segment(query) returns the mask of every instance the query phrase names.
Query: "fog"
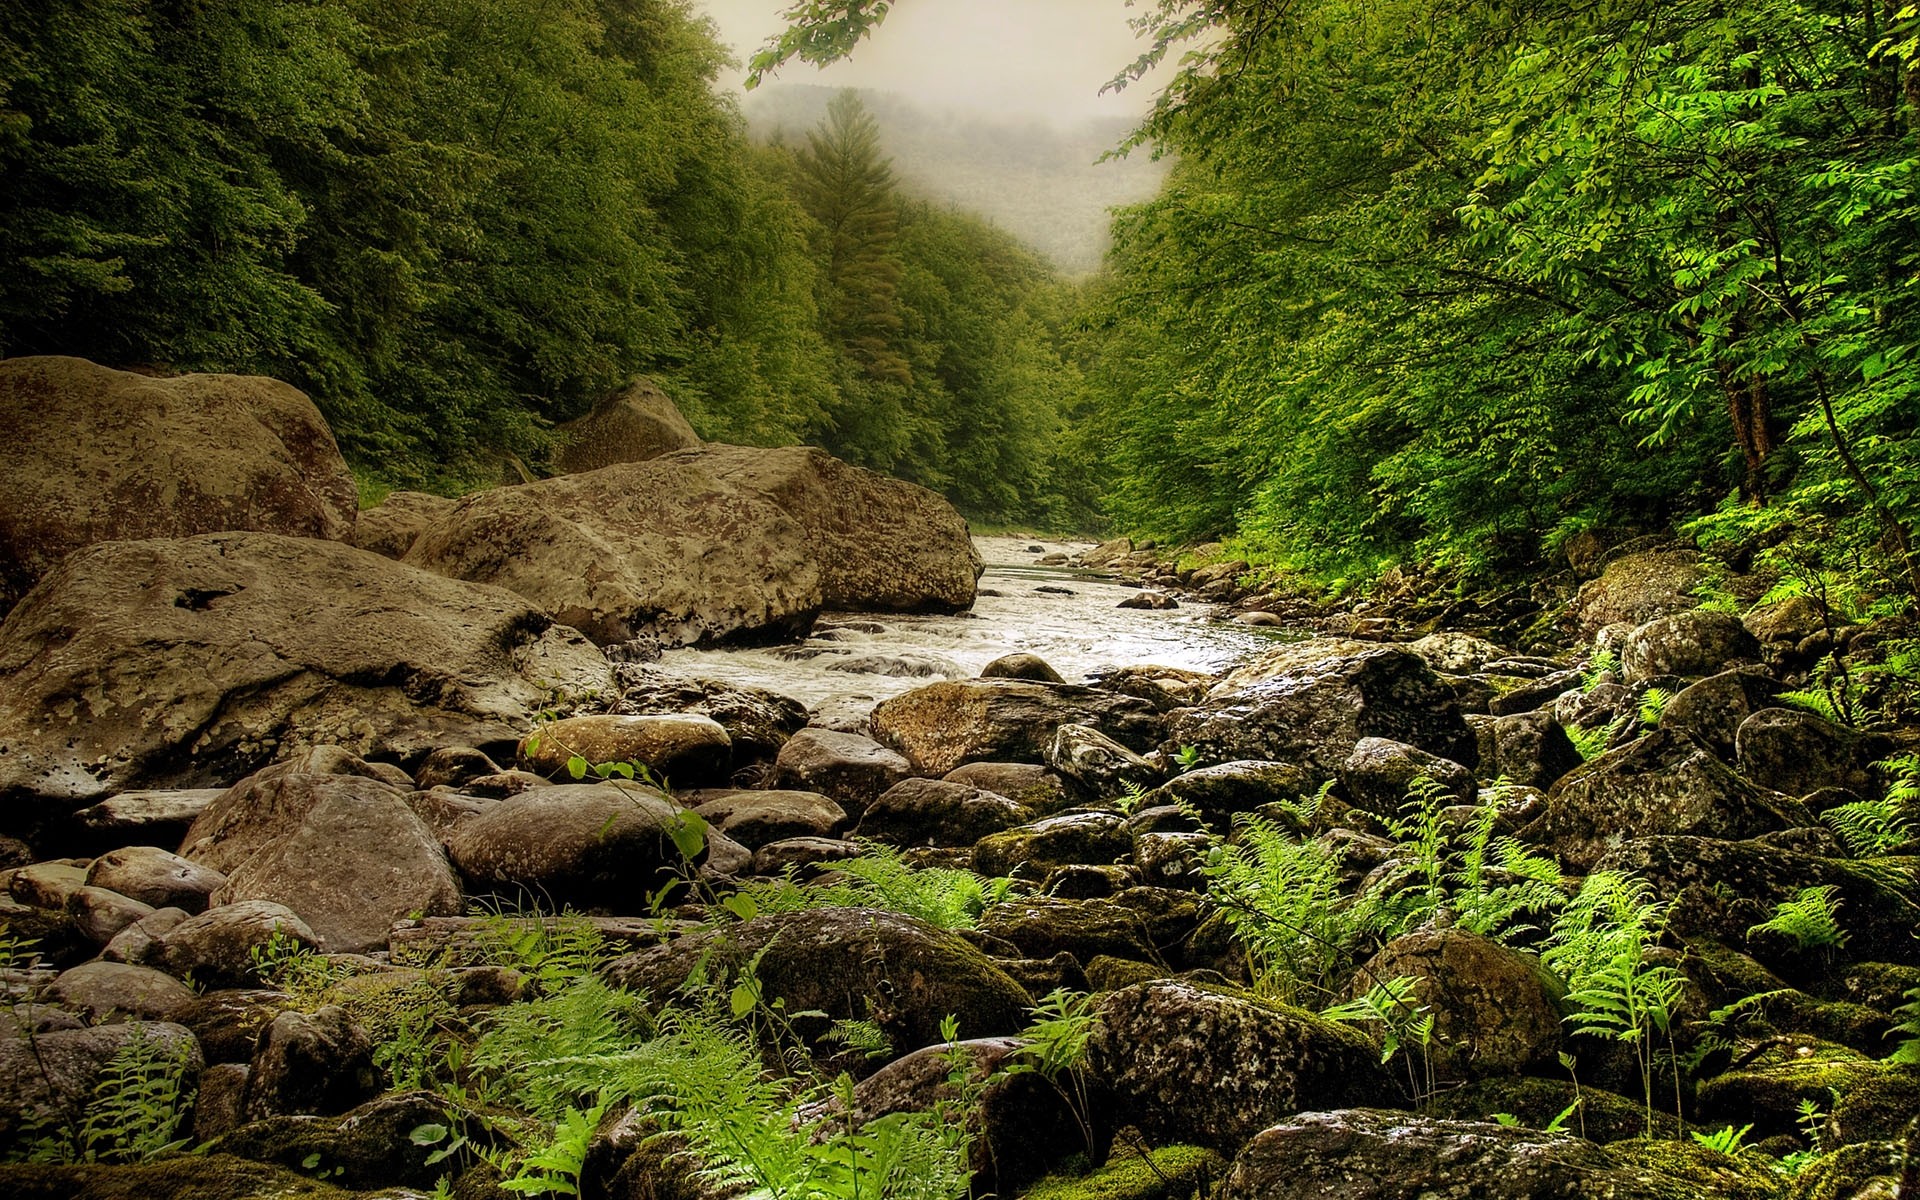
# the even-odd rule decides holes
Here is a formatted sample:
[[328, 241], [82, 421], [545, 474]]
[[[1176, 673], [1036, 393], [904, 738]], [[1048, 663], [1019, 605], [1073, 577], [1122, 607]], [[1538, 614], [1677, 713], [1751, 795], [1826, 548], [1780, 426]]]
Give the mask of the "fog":
[[[1151, 79], [1119, 94], [1099, 95], [1101, 87], [1137, 58], [1143, 47], [1127, 23], [1139, 10], [1120, 0], [901, 0], [882, 26], [845, 61], [821, 70], [796, 62], [780, 70], [778, 82], [897, 91], [923, 108], [996, 117], [1044, 118], [1068, 124], [1092, 116], [1139, 116], [1149, 105], [1154, 87]], [[723, 38], [742, 62], [783, 27], [779, 14], [788, 0], [695, 0], [695, 6], [714, 18]], [[735, 71], [722, 82], [737, 89], [742, 73]]]

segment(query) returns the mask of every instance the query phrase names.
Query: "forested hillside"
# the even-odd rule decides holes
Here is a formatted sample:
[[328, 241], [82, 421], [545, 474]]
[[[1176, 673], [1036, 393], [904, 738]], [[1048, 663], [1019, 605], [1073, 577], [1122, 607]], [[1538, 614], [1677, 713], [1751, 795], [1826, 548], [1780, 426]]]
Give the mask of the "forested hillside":
[[815, 442], [848, 459], [942, 489], [975, 517], [1065, 524], [1090, 519], [1084, 484], [1054, 485], [1063, 416], [1081, 390], [1060, 355], [1065, 303], [1044, 261], [982, 222], [915, 200], [892, 180], [864, 115], [849, 107], [819, 140], [795, 136], [784, 149], [754, 146], [736, 109], [711, 87], [722, 56], [709, 27], [679, 0], [564, 0], [536, 8], [506, 0], [247, 0], [217, 5], [121, 0], [84, 4], [4, 0], [0, 23], [0, 355], [77, 354], [112, 366], [263, 373], [310, 391], [362, 473], [377, 482], [454, 489], [497, 476], [502, 454], [540, 464], [551, 429], [642, 372], [656, 376], [706, 438], [761, 444]]

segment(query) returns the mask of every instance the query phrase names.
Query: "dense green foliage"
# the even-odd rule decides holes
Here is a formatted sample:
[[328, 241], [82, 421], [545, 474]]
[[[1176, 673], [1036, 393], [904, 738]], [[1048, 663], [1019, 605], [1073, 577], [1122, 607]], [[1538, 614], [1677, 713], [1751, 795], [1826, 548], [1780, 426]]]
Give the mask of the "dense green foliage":
[[[538, 463], [550, 429], [644, 371], [658, 378], [705, 437], [763, 445], [808, 441], [948, 491], [971, 514], [991, 519], [1085, 520], [1090, 506], [1051, 487], [1060, 421], [1079, 384], [1060, 356], [1061, 305], [1048, 267], [992, 228], [899, 195], [868, 136], [863, 226], [844, 228], [822, 154], [850, 151], [838, 124], [796, 151], [752, 146], [737, 111], [711, 88], [724, 54], [686, 0], [559, 0], [535, 7], [504, 0], [245, 0], [212, 6], [185, 0], [0, 1], [0, 354], [75, 353], [110, 365], [259, 372], [286, 378], [312, 393], [357, 464], [399, 483], [452, 485], [484, 478], [503, 452]], [[850, 98], [835, 121], [854, 129], [865, 119]]]

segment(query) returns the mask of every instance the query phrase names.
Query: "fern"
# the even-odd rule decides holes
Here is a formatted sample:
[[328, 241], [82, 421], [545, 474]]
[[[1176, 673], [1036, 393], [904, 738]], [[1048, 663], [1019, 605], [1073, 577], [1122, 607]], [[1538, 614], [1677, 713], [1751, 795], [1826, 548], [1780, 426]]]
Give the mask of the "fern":
[[1780, 902], [1769, 920], [1750, 926], [1746, 935], [1750, 940], [1756, 933], [1771, 932], [1786, 937], [1802, 950], [1833, 949], [1843, 946], [1849, 937], [1840, 927], [1836, 918], [1838, 888], [1828, 885], [1800, 889], [1793, 899]]
[[1618, 654], [1611, 649], [1600, 649], [1595, 652], [1589, 660], [1582, 677], [1582, 691], [1590, 693], [1602, 682], [1605, 677], [1619, 668], [1620, 662]]
[[1858, 693], [1858, 685], [1846, 665], [1830, 652], [1816, 664], [1808, 687], [1779, 693], [1778, 702], [1810, 711], [1832, 723], [1845, 726], [1858, 726], [1863, 708]]
[[1639, 702], [1637, 709], [1637, 715], [1640, 726], [1646, 729], [1652, 729], [1658, 726], [1663, 715], [1674, 694], [1671, 690], [1653, 686], [1646, 689]]
[[1607, 752], [1615, 741], [1628, 727], [1628, 719], [1623, 715], [1615, 718], [1606, 725], [1589, 728], [1574, 726], [1563, 727], [1563, 731], [1583, 761], [1590, 761]]
[[1907, 806], [1891, 792], [1886, 799], [1851, 802], [1829, 809], [1821, 814], [1821, 820], [1831, 828], [1855, 857], [1870, 857], [1886, 854], [1920, 835], [1920, 828], [1904, 813]]
[[1379, 1026], [1381, 1045], [1381, 1064], [1389, 1063], [1404, 1047], [1418, 1050], [1418, 1069], [1425, 1072], [1424, 1088], [1416, 1070], [1414, 1056], [1410, 1055], [1407, 1067], [1410, 1087], [1417, 1101], [1433, 1090], [1433, 1066], [1428, 1052], [1434, 1037], [1435, 1017], [1428, 1006], [1416, 1004], [1415, 990], [1418, 981], [1413, 976], [1397, 976], [1374, 984], [1362, 995], [1346, 1002], [1323, 1009], [1320, 1014], [1325, 1019], [1342, 1023], [1364, 1023]]
[[836, 864], [841, 881], [815, 889], [815, 899], [821, 905], [878, 907], [916, 917], [944, 929], [973, 928], [987, 909], [1005, 901], [1014, 881], [1008, 878], [990, 880], [969, 871], [947, 868], [916, 869], [903, 862], [896, 851], [883, 846], [869, 845], [861, 856]]
[[192, 1105], [195, 1091], [188, 1076], [194, 1049], [189, 1041], [152, 1037], [142, 1028], [136, 1028], [103, 1070], [77, 1120], [71, 1124], [41, 1123], [22, 1129], [27, 1161], [42, 1163], [79, 1161], [117, 1163], [150, 1161], [183, 1150], [188, 1140], [175, 1138]]
[[1258, 815], [1237, 814], [1238, 841], [1215, 848], [1204, 870], [1210, 899], [1224, 914], [1247, 950], [1257, 988], [1291, 1003], [1306, 993], [1329, 993], [1335, 976], [1351, 962], [1356, 948], [1372, 924], [1367, 907], [1346, 902], [1340, 894], [1340, 861], [1324, 842], [1295, 840], [1282, 825]]
[[1890, 1030], [1887, 1036], [1905, 1035], [1888, 1061], [1911, 1066], [1920, 1066], [1920, 987], [1905, 992], [1906, 1003], [1894, 1009], [1892, 1015], [1903, 1018], [1902, 1023]]
[[1695, 1142], [1707, 1148], [1728, 1155], [1736, 1155], [1745, 1151], [1744, 1139], [1754, 1126], [1750, 1123], [1737, 1129], [1729, 1125], [1712, 1133], [1693, 1131], [1690, 1135]]

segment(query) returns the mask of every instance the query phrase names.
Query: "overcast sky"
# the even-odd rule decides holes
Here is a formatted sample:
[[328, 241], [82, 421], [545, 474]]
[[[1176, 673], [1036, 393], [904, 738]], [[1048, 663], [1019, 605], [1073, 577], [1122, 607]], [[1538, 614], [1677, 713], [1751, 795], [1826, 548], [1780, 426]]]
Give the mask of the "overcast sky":
[[[846, 61], [821, 71], [796, 62], [781, 70], [777, 81], [888, 90], [907, 94], [929, 109], [960, 109], [989, 115], [1076, 118], [1092, 113], [1132, 117], [1143, 113], [1152, 96], [1151, 82], [1135, 85], [1120, 95], [1098, 96], [1100, 87], [1136, 58], [1141, 49], [1126, 21], [1132, 12], [1122, 0], [901, 0], [879, 30]], [[781, 26], [779, 15], [787, 0], [693, 0], [712, 17], [742, 63]]]

